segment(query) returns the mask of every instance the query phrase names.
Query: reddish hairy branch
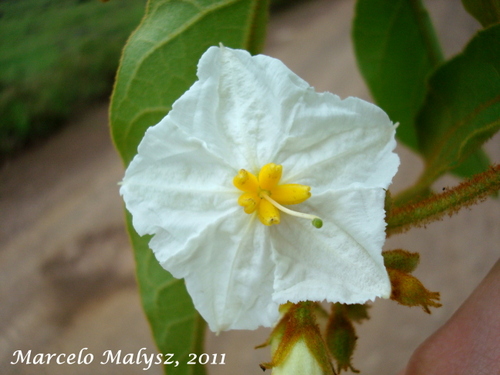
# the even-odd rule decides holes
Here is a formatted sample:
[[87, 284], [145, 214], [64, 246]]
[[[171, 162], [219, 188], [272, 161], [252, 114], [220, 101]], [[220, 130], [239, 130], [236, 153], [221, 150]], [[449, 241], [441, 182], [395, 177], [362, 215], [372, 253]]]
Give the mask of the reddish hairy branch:
[[401, 233], [406, 231], [413, 227], [421, 227], [440, 219], [445, 215], [451, 216], [457, 212], [462, 208], [470, 206], [484, 200], [490, 195], [496, 192], [500, 189], [500, 165], [494, 165], [484, 172], [476, 175], [470, 179], [465, 181], [454, 188], [448, 189], [442, 193], [433, 195], [420, 201], [393, 207], [388, 211], [386, 219], [387, 223], [387, 227], [386, 232], [388, 237], [393, 234]]

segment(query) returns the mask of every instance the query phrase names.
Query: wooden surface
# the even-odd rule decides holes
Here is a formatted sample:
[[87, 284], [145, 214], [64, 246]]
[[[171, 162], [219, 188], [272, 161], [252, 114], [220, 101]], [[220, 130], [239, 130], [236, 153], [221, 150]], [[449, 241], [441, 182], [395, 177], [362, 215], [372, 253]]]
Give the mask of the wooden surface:
[[[144, 347], [147, 353], [156, 353], [140, 304], [135, 285], [132, 255], [123, 224], [122, 206], [117, 185], [123, 174], [123, 168], [109, 140], [106, 107], [102, 105], [81, 115], [66, 128], [44, 144], [29, 150], [4, 166], [0, 173], [0, 374], [140, 374], [144, 365], [99, 365], [106, 350], [136, 353]], [[358, 328], [359, 344], [353, 364], [365, 374], [394, 374], [403, 367], [411, 353], [422, 340], [446, 321], [489, 270], [498, 257], [500, 240], [499, 215], [500, 201], [489, 199], [486, 203], [441, 222], [389, 239], [385, 249], [403, 248], [421, 253], [422, 262], [416, 273], [429, 289], [441, 291], [443, 307], [428, 315], [417, 308], [410, 309], [386, 300], [378, 300], [370, 310], [372, 319]], [[356, 68], [350, 41], [350, 24], [353, 13], [353, 1], [316, 0], [307, 2], [272, 16], [265, 53], [282, 59], [290, 68], [320, 91], [331, 91], [343, 97], [356, 96], [369, 100], [369, 94]], [[209, 374], [262, 374], [258, 363], [269, 360], [268, 349], [252, 349], [265, 340], [268, 329], [225, 332], [218, 336], [208, 333], [206, 353], [226, 353], [226, 366], [209, 366]], [[447, 56], [458, 52], [479, 25], [460, 8], [460, 1], [430, 1], [432, 14]], [[15, 350], [30, 350], [34, 353], [78, 353], [84, 347], [96, 357], [91, 365], [10, 365]], [[403, 162], [392, 189], [398, 191], [415, 179], [422, 167], [421, 161], [404, 148], [398, 147]], [[500, 159], [499, 136], [487, 143], [488, 152], [497, 163]], [[457, 182], [446, 176], [435, 185], [440, 188]], [[162, 374], [160, 366], [152, 366], [148, 374]]]

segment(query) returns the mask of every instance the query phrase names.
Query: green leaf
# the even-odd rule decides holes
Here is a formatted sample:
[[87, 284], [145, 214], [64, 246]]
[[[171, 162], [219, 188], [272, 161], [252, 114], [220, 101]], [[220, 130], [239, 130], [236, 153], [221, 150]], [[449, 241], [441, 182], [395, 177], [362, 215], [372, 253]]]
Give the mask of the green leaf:
[[176, 355], [171, 360], [179, 362], [179, 366], [175, 368], [175, 364], [165, 365], [165, 374], [205, 374], [204, 368], [200, 365], [185, 365], [190, 360], [189, 353], [201, 353], [206, 324], [196, 311], [184, 285], [184, 281], [176, 279], [163, 269], [148, 246], [150, 237], [140, 237], [133, 228], [131, 215], [127, 211], [127, 228], [129, 232], [134, 250], [134, 256], [136, 263], [136, 271], [143, 307], [147, 315], [154, 338], [161, 353], [172, 353]]
[[[444, 60], [435, 32], [428, 14], [420, 0], [358, 0], [352, 34], [358, 65], [376, 103], [385, 110], [393, 121], [400, 123], [397, 133], [398, 140], [420, 154], [416, 125], [416, 117], [425, 99], [428, 77]], [[482, 150], [478, 150], [467, 159], [463, 160], [463, 165], [458, 166], [453, 172], [461, 177], [469, 177], [486, 169], [490, 161]]]
[[[268, 9], [268, 0], [149, 0], [144, 18], [139, 26], [131, 36], [123, 52], [111, 101], [110, 116], [112, 138], [125, 164], [129, 163], [137, 152], [137, 148], [147, 128], [155, 124], [168, 113], [174, 101], [182, 95], [196, 81], [196, 67], [199, 59], [209, 46], [223, 44], [229, 47], [246, 49], [253, 53], [259, 52], [264, 40]], [[183, 280], [176, 280], [158, 264], [152, 252], [148, 247], [149, 237], [140, 237], [133, 228], [130, 216], [127, 212], [127, 223], [135, 254], [137, 277], [143, 305], [159, 349], [163, 353], [174, 353], [179, 366], [165, 366], [167, 374], [206, 374], [202, 366], [187, 365], [188, 353], [198, 353], [202, 351], [203, 335], [205, 324], [195, 309], [187, 292]]]
[[465, 177], [471, 177], [486, 170], [490, 164], [490, 160], [487, 154], [481, 148], [465, 158], [456, 168], [454, 168], [451, 172], [458, 176]]
[[264, 41], [268, 1], [256, 0], [201, 0], [196, 2], [185, 0], [150, 0], [142, 23], [130, 38], [124, 50], [112, 97], [111, 110], [111, 122], [113, 139], [124, 161], [127, 165], [137, 152], [137, 146], [147, 128], [156, 123], [166, 115], [174, 101], [182, 95], [196, 79], [196, 68], [199, 58], [210, 46], [222, 44], [234, 48], [244, 48], [253, 53], [258, 52]]
[[376, 103], [384, 109], [392, 120], [400, 123], [397, 133], [398, 139], [414, 150], [418, 151], [416, 131], [414, 124], [415, 117], [425, 98], [426, 78], [435, 67], [443, 61], [442, 53], [434, 30], [428, 15], [420, 0], [358, 0], [352, 34], [357, 61], [361, 72], [367, 84]]
[[467, 46], [463, 52], [439, 68], [430, 79], [428, 93], [422, 110], [418, 116], [418, 132], [420, 148], [425, 156], [427, 167], [424, 180], [432, 181], [447, 171], [456, 167], [466, 158], [476, 152], [484, 142], [492, 136], [500, 127], [500, 25], [495, 25], [478, 33]]
[[466, 10], [481, 23], [483, 27], [486, 27], [496, 23], [500, 22], [500, 0], [461, 0]]

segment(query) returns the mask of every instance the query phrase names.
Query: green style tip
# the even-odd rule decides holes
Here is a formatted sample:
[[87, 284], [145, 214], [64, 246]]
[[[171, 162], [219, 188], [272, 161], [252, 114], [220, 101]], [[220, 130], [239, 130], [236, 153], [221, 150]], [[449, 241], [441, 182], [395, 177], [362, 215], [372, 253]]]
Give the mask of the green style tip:
[[314, 218], [312, 221], [312, 224], [314, 227], [319, 229], [320, 228], [324, 225], [323, 224], [322, 220], [318, 218]]

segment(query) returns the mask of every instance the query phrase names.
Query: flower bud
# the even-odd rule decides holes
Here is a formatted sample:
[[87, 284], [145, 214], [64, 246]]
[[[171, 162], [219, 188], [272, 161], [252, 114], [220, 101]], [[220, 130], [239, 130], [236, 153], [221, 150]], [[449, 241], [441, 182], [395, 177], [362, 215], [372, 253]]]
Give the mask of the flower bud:
[[350, 370], [355, 373], [360, 372], [354, 368], [351, 363], [352, 356], [356, 345], [357, 338], [354, 327], [347, 311], [347, 305], [337, 303], [332, 305], [332, 310], [330, 320], [327, 329], [327, 344], [331, 354], [337, 363], [337, 371]]
[[318, 375], [333, 375], [334, 371], [330, 361], [328, 350], [317, 325], [314, 312], [316, 305], [310, 302], [301, 302], [297, 304], [285, 304], [281, 310], [282, 317], [272, 332], [270, 337], [266, 343], [261, 346], [271, 345], [272, 359], [271, 363], [264, 363], [260, 365], [263, 370], [272, 368], [272, 375], [278, 375], [282, 374], [291, 375], [301, 375], [305, 374]]
[[434, 307], [438, 307], [443, 306], [437, 302], [440, 298], [439, 292], [432, 292], [426, 289], [418, 279], [410, 274], [417, 266], [419, 262], [419, 254], [410, 252], [400, 249], [389, 251], [384, 251], [382, 254], [384, 258], [384, 265], [386, 266], [391, 283], [392, 288], [391, 299], [396, 301], [400, 304], [408, 306], [421, 306], [426, 313], [431, 313], [429, 306]]
[[416, 306], [420, 305], [426, 313], [430, 314], [429, 306], [436, 307], [443, 306], [439, 303], [433, 300], [439, 301], [440, 297], [439, 292], [432, 292], [426, 289], [418, 279], [406, 273], [392, 269], [388, 269], [388, 272], [392, 287], [391, 299], [394, 300], [403, 305], [410, 306]]
[[384, 265], [388, 268], [398, 270], [406, 273], [410, 273], [414, 271], [418, 265], [420, 260], [419, 253], [413, 253], [400, 249], [395, 249], [397, 250], [385, 251], [382, 253], [384, 260]]
[[273, 375], [302, 375], [306, 374], [311, 375], [323, 375], [327, 374], [322, 368], [315, 357], [311, 352], [306, 342], [302, 337], [296, 341], [285, 359], [278, 365], [273, 367], [272, 372]]

